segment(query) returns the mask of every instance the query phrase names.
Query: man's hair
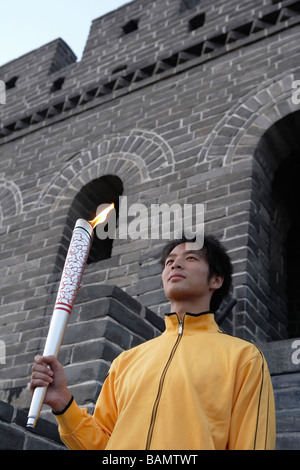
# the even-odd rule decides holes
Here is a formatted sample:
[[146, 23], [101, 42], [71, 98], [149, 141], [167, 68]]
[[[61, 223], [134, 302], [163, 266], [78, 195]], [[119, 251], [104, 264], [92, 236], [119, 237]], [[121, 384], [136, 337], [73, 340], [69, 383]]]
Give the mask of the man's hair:
[[[212, 235], [205, 235], [203, 246], [200, 250], [209, 265], [209, 280], [215, 275], [224, 277], [223, 285], [213, 293], [210, 305], [210, 309], [214, 312], [218, 309], [221, 303], [229, 293], [232, 285], [232, 266], [231, 261], [223, 245]], [[164, 268], [167, 257], [173, 250], [177, 246], [183, 243], [196, 241], [196, 236], [192, 239], [188, 239], [183, 235], [181, 238], [175, 239], [168, 242], [163, 249], [162, 255], [160, 259], [160, 262]]]

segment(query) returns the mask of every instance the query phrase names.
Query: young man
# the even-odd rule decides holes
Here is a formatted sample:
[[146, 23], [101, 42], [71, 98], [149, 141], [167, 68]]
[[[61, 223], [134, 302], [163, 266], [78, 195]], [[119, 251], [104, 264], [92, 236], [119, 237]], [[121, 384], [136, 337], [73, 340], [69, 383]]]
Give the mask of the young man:
[[176, 450], [275, 449], [275, 416], [272, 384], [265, 360], [259, 349], [253, 344], [221, 332], [214, 320], [214, 312], [231, 289], [231, 262], [221, 244], [213, 237], [205, 236], [203, 249], [185, 239], [173, 240], [165, 247], [161, 261], [163, 265], [162, 279], [165, 293], [171, 304], [171, 313], [165, 316], [166, 329], [162, 335], [121, 354], [112, 364], [96, 404], [93, 416], [78, 406], [68, 390], [62, 367], [54, 357], [37, 356], [32, 375], [31, 390], [38, 386], [48, 386], [45, 402], [51, 406], [58, 422], [61, 439], [70, 449], [101, 449], [112, 450], [145, 449]]

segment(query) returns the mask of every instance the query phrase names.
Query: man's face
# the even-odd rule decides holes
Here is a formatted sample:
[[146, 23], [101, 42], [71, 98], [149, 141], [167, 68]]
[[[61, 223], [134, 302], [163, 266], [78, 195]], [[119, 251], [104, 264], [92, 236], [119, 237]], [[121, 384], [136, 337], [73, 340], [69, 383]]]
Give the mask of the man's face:
[[199, 250], [191, 250], [191, 243], [182, 243], [173, 249], [167, 258], [165, 264], [162, 274], [162, 278], [164, 290], [167, 297], [170, 301], [175, 300], [183, 300], [185, 299], [194, 300], [204, 296], [211, 295], [209, 276], [209, 266], [205, 258]]

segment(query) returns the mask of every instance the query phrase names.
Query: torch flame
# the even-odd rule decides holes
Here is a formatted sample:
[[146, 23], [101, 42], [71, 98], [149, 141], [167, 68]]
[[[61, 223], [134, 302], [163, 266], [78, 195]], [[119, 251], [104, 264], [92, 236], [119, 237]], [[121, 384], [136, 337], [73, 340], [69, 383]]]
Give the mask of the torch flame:
[[99, 224], [105, 222], [106, 219], [108, 214], [114, 207], [114, 203], [111, 203], [108, 207], [103, 210], [91, 221], [89, 221], [89, 222], [93, 229]]

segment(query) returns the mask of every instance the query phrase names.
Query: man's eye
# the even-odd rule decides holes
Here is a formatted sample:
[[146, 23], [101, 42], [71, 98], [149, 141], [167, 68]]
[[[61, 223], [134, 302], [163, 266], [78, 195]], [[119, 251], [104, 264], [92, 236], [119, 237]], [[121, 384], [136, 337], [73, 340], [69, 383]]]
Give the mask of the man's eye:
[[189, 260], [187, 259], [197, 260], [197, 258], [193, 256], [189, 256], [185, 259]]
[[171, 259], [170, 259], [166, 261], [166, 266], [172, 264], [173, 260]]

